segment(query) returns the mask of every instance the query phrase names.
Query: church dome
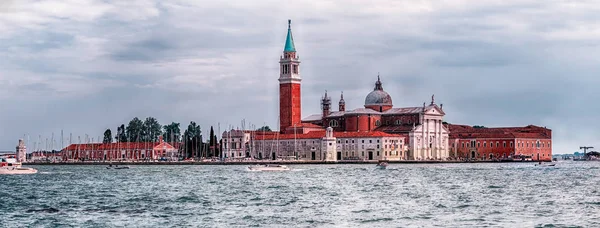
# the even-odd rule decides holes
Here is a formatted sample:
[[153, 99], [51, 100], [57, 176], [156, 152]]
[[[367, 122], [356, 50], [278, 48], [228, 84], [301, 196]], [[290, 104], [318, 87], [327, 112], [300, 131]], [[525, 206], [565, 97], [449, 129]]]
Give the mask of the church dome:
[[367, 95], [367, 96], [365, 100], [365, 106], [378, 105], [392, 105], [392, 100], [390, 95], [386, 92], [382, 90], [376, 90], [371, 92]]
[[392, 101], [391, 97], [388, 93], [383, 90], [381, 81], [380, 80], [378, 75], [378, 79], [375, 85], [375, 89], [366, 96], [365, 101], [365, 107], [370, 106], [392, 106]]

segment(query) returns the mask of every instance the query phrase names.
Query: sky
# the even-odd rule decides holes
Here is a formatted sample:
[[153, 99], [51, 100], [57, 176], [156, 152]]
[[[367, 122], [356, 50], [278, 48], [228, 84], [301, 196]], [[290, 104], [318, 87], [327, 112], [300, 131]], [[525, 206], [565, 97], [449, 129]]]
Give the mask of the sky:
[[211, 126], [222, 131], [228, 127], [241, 128], [243, 118], [246, 127], [268, 125], [276, 130], [278, 121], [278, 62], [283, 50], [287, 28], [287, 19], [291, 19], [296, 49], [301, 61], [302, 91], [302, 117], [321, 112], [319, 100], [326, 89], [335, 105], [343, 90], [347, 109], [361, 108], [379, 73], [385, 89], [392, 97], [395, 107], [420, 106], [435, 94], [436, 103], [443, 104], [446, 122], [490, 127], [538, 125], [553, 129], [553, 154], [570, 153], [585, 145], [599, 147], [600, 123], [596, 117], [600, 109], [597, 92], [600, 80], [600, 5], [593, 1], [556, 0], [540, 1], [394, 0], [362, 1], [358, 0], [282, 1], [260, 0], [254, 1], [130, 0], [59, 0], [53, 1], [3, 0], [0, 6], [0, 150], [14, 150], [19, 138], [25, 138], [30, 151], [35, 147], [44, 148], [46, 139], [55, 139], [54, 148], [60, 148], [62, 129], [64, 146], [71, 140], [101, 137], [105, 129], [110, 128], [114, 133], [120, 124], [126, 124], [134, 117], [155, 117], [162, 124], [179, 121], [184, 129], [190, 121], [199, 122], [206, 136]]

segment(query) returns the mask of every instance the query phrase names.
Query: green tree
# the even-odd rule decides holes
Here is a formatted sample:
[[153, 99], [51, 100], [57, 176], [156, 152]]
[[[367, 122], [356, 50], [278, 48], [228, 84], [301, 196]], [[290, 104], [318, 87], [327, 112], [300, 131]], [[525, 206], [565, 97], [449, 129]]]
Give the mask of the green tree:
[[104, 133], [104, 136], [103, 143], [112, 143], [112, 133], [110, 129], [106, 129]]
[[126, 133], [126, 129], [124, 124], [121, 124], [117, 129], [117, 134], [115, 138], [117, 142], [127, 142], [128, 140], [127, 134]]
[[215, 140], [215, 136], [214, 131], [212, 126], [211, 125], [209, 136], [209, 144], [210, 152], [211, 156], [215, 154], [215, 145], [216, 141]]
[[158, 141], [158, 137], [163, 134], [162, 133], [162, 127], [158, 121], [153, 117], [147, 117], [143, 123], [143, 127], [142, 132], [143, 132], [142, 137], [142, 141], [147, 142], [154, 142]]
[[269, 126], [263, 126], [259, 128], [258, 127], [257, 131], [261, 131], [270, 132], [272, 131]]
[[201, 129], [199, 125], [198, 125], [193, 121], [191, 121], [184, 133], [183, 136], [183, 151], [187, 159], [188, 158], [195, 157], [199, 157], [202, 150], [202, 140]]
[[484, 126], [474, 125], [473, 128], [487, 128]]
[[166, 142], [173, 143], [177, 143], [181, 141], [181, 137], [180, 124], [178, 123], [172, 122], [171, 124], [163, 126], [163, 138]]
[[144, 124], [139, 118], [135, 117], [129, 122], [129, 123], [127, 127], [126, 128], [126, 133], [128, 137], [128, 141], [131, 142], [141, 142], [144, 137], [144, 133], [143, 128], [144, 128]]

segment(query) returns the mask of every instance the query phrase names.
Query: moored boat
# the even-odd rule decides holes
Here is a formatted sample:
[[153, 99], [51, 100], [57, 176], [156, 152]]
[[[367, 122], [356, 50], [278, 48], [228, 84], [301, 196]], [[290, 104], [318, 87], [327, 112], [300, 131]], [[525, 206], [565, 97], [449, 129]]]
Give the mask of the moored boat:
[[129, 166], [121, 166], [119, 167], [118, 165], [112, 166], [112, 164], [111, 164], [107, 167], [105, 168], [110, 169], [129, 169]]
[[17, 162], [16, 159], [10, 158], [2, 158], [0, 164], [0, 174], [34, 174], [38, 172], [36, 169], [23, 167], [22, 168], [21, 163]]
[[557, 164], [555, 163], [545, 163], [539, 162], [539, 164], [535, 164], [535, 166], [545, 167], [548, 166], [554, 166]]
[[380, 161], [376, 166], [376, 168], [381, 169], [386, 169], [388, 165], [388, 163], [384, 161]]
[[290, 168], [284, 165], [283, 165], [265, 164], [267, 165], [263, 165], [249, 166], [248, 169], [252, 171], [287, 171], [291, 170]]

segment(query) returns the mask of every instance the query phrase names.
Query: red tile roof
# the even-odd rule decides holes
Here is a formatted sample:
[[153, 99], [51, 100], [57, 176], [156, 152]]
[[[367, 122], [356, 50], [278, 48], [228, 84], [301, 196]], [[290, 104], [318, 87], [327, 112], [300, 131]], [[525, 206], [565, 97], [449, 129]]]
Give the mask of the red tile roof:
[[389, 133], [406, 133], [410, 132], [413, 128], [413, 127], [412, 123], [411, 125], [403, 125], [385, 126], [381, 126], [375, 129], [377, 131], [381, 131]]
[[132, 150], [151, 149], [161, 145], [162, 148], [163, 144], [168, 149], [176, 148], [168, 143], [164, 142], [162, 144], [158, 142], [122, 142], [120, 143], [99, 143], [77, 144], [72, 144], [64, 148], [63, 150], [110, 150], [119, 149]]
[[[275, 140], [280, 139], [278, 140], [293, 139], [319, 139], [324, 137], [326, 132], [324, 131], [312, 131], [305, 134], [277, 134], [261, 136], [256, 136], [255, 139], [258, 140]], [[372, 131], [368, 132], [334, 132], [334, 137], [339, 138], [357, 138], [378, 137], [401, 137], [401, 135], [391, 134], [379, 131]]]
[[461, 125], [449, 124], [445, 126], [447, 126], [450, 132], [450, 138], [518, 138], [528, 138], [547, 139], [551, 139], [551, 130], [546, 128], [532, 125], [529, 125], [525, 127], [508, 127], [486, 128], [476, 128], [465, 125]]

